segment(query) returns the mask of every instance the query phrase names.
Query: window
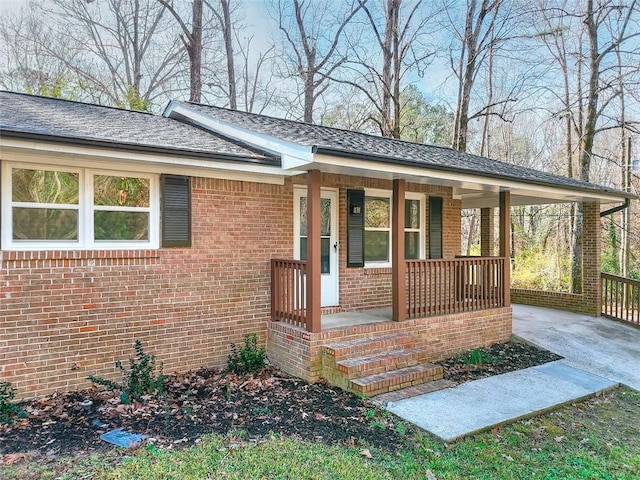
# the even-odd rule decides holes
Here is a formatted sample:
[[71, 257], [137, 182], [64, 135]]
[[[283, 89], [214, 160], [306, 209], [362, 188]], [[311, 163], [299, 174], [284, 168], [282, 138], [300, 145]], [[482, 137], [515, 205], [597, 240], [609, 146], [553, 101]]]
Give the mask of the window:
[[113, 172], [87, 169], [20, 164], [7, 164], [3, 161], [2, 184], [2, 248], [21, 250], [35, 249], [132, 248], [158, 248], [158, 179], [156, 175]]
[[390, 263], [391, 234], [391, 192], [387, 191], [379, 191], [367, 190], [365, 194], [364, 223], [364, 255], [365, 263], [370, 264], [386, 264]]
[[[387, 264], [391, 263], [391, 233], [392, 191], [367, 190], [365, 198], [364, 229], [364, 242], [365, 262], [371, 266]], [[410, 192], [406, 192], [405, 197], [405, 222], [404, 226], [405, 234], [405, 258], [410, 259], [424, 258], [424, 195]]]
[[417, 259], [424, 258], [424, 195], [407, 192], [405, 196], [405, 235], [405, 259]]

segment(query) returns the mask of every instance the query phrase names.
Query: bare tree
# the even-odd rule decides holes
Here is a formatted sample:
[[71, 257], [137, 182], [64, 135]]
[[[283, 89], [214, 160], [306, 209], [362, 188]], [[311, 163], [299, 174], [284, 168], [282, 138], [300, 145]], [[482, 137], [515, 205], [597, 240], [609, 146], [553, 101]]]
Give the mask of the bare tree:
[[[520, 81], [513, 83], [513, 87], [500, 98], [495, 98], [493, 85], [496, 51], [509, 40], [515, 37], [515, 22], [511, 3], [503, 0], [467, 0], [463, 26], [459, 25], [455, 13], [460, 11], [461, 6], [456, 4], [451, 5], [446, 9], [449, 30], [452, 34], [452, 43], [450, 47], [450, 65], [457, 82], [457, 100], [453, 139], [453, 149], [466, 152], [468, 144], [468, 128], [471, 121], [478, 118], [485, 117], [482, 151], [488, 149], [487, 140], [489, 129], [489, 117], [494, 115], [505, 119], [504, 113], [508, 104], [517, 100], [517, 93], [522, 84], [523, 74]], [[470, 113], [473, 91], [479, 75], [482, 70], [486, 70], [488, 88], [476, 112]]]
[[243, 107], [244, 111], [262, 113], [272, 102], [274, 95], [274, 90], [272, 86], [272, 76], [266, 76], [262, 75], [264, 67], [270, 63], [274, 58], [274, 46], [268, 47], [264, 52], [260, 51], [253, 62], [251, 58], [251, 47], [253, 40], [253, 36], [241, 39], [237, 30], [236, 33], [236, 40], [240, 57], [242, 61], [240, 71], [240, 81], [239, 86], [240, 95], [243, 101]]
[[400, 132], [402, 103], [401, 94], [408, 73], [422, 76], [426, 67], [435, 54], [435, 48], [432, 43], [435, 24], [430, 24], [433, 14], [422, 0], [409, 1], [403, 0], [385, 0], [381, 9], [379, 4], [362, 4], [364, 15], [362, 30], [366, 32], [363, 37], [371, 36], [377, 48], [372, 50], [367, 42], [351, 43], [352, 58], [347, 62], [352, 71], [352, 77], [348, 79], [335, 79], [361, 91], [371, 104], [375, 114], [370, 116], [370, 120], [376, 123], [380, 133], [384, 136], [400, 138]]
[[79, 85], [92, 100], [101, 103], [113, 104], [146, 110], [158, 96], [166, 94], [175, 87], [175, 81], [182, 73], [182, 50], [172, 34], [168, 35], [172, 27], [165, 16], [166, 8], [154, 0], [134, 0], [130, 1], [114, 0], [83, 2], [71, 0], [52, 0], [47, 5], [46, 13], [55, 19], [54, 25], [57, 33], [66, 35], [69, 42], [73, 44], [75, 55], [71, 56], [49, 43], [43, 45], [48, 55], [58, 59], [78, 78]]
[[217, 20], [221, 30], [225, 49], [226, 69], [226, 87], [225, 89], [229, 104], [230, 109], [237, 109], [237, 92], [235, 62], [234, 51], [233, 47], [234, 43], [234, 30], [241, 26], [234, 23], [232, 19], [232, 9], [231, 0], [219, 0], [219, 7], [216, 7], [209, 2], [205, 0], [205, 4], [211, 9]]
[[[583, 23], [587, 36], [586, 67], [588, 71], [585, 89], [583, 129], [580, 143], [579, 166], [579, 178], [584, 181], [590, 181], [590, 174], [595, 136], [603, 127], [598, 128], [598, 123], [610, 102], [621, 94], [608, 77], [611, 66], [610, 57], [616, 58], [616, 51], [619, 47], [640, 34], [636, 24], [629, 28], [633, 13], [637, 14], [637, 0], [633, 0], [626, 7], [614, 1], [604, 1], [594, 5], [594, 0], [586, 0]], [[582, 290], [582, 204], [578, 204], [572, 263], [572, 283], [573, 291], [579, 294]]]
[[203, 38], [203, 0], [193, 0], [191, 11], [191, 27], [188, 26], [186, 21], [173, 6], [173, 1], [169, 2], [166, 0], [158, 0], [171, 14], [175, 19], [179, 25], [182, 32], [180, 38], [187, 52], [189, 58], [190, 96], [190, 101], [195, 102], [200, 102], [202, 93], [202, 60]]
[[58, 51], [63, 52], [64, 57], [71, 58], [78, 52], [68, 43], [66, 35], [59, 35], [52, 29], [50, 24], [40, 10], [24, 7], [18, 14], [10, 14], [6, 13], [0, 16], [0, 81], [0, 87], [4, 89], [65, 98], [71, 98], [76, 96], [75, 87], [75, 79], [66, 67], [64, 63], [48, 54], [46, 44], [55, 44]]
[[336, 8], [335, 2], [330, 1], [292, 0], [292, 4], [279, 0], [272, 5], [279, 29], [284, 40], [280, 53], [289, 68], [287, 75], [298, 79], [301, 83], [303, 114], [303, 122], [313, 123], [314, 107], [319, 97], [324, 94], [329, 86], [329, 79], [348, 59], [338, 49], [345, 28], [368, 0], [353, 0], [343, 8]]

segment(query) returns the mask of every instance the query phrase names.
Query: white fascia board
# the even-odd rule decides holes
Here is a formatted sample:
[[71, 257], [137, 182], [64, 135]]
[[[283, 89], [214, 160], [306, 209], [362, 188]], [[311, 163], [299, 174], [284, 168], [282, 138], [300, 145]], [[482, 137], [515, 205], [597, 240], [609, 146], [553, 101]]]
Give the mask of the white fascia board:
[[[424, 179], [425, 183], [430, 183], [486, 192], [492, 192], [496, 194], [501, 190], [512, 190], [524, 195], [535, 197], [541, 197], [562, 202], [587, 201], [598, 200], [604, 202], [624, 202], [624, 197], [611, 193], [597, 191], [577, 190], [568, 188], [547, 186], [483, 176], [479, 174], [469, 174], [431, 169], [425, 167], [393, 164], [321, 154], [316, 154], [314, 160], [317, 164], [341, 168], [348, 175], [349, 170], [360, 171], [373, 171], [378, 175], [382, 173], [395, 177], [412, 177], [416, 180]], [[466, 195], [462, 195], [463, 202]]]
[[160, 173], [245, 181], [283, 185], [285, 176], [279, 167], [205, 160], [195, 157], [194, 158], [114, 149], [66, 144], [47, 141], [37, 141], [2, 137], [0, 141], [0, 160], [94, 168], [100, 168], [132, 170], [143, 173]]
[[293, 142], [286, 141], [273, 136], [264, 134], [197, 112], [172, 100], [163, 112], [163, 116], [201, 127], [207, 130], [254, 147], [271, 154], [275, 154], [281, 156], [283, 169], [297, 168], [311, 163], [314, 158], [312, 147], [300, 145]]

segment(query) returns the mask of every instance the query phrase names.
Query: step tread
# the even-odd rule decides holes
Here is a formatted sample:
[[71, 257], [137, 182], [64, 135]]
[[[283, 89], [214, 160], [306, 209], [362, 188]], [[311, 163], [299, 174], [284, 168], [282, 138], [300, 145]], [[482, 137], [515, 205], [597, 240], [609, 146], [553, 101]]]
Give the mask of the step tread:
[[440, 369], [440, 374], [442, 370], [441, 366], [430, 363], [424, 363], [417, 365], [403, 368], [386, 372], [374, 374], [354, 379], [352, 379], [350, 383], [363, 387], [369, 386], [388, 381], [400, 379], [407, 380], [413, 377], [419, 378], [420, 374], [431, 372], [438, 373], [437, 370]]
[[440, 379], [418, 385], [396, 390], [378, 395], [373, 400], [374, 403], [383, 407], [386, 407], [389, 402], [395, 402], [445, 389], [454, 387], [458, 384], [450, 380]]
[[418, 348], [404, 348], [402, 349], [392, 350], [373, 354], [365, 356], [355, 357], [339, 360], [336, 364], [348, 367], [355, 367], [382, 360], [393, 358], [400, 358], [413, 356], [417, 354], [422, 354], [427, 355], [427, 353], [424, 349]]
[[325, 351], [329, 354], [335, 356], [342, 355], [345, 350], [351, 352], [358, 349], [367, 347], [367, 345], [375, 344], [376, 343], [384, 345], [382, 348], [387, 348], [397, 346], [401, 346], [403, 342], [406, 343], [412, 343], [414, 338], [410, 335], [400, 334], [392, 334], [390, 335], [369, 337], [340, 342], [329, 344], [324, 346]]

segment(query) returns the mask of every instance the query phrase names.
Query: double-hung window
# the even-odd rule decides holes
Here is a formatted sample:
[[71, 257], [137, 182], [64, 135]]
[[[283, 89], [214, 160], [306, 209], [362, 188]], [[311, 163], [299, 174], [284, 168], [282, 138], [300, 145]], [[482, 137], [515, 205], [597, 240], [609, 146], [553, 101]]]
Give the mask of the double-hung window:
[[390, 264], [391, 258], [391, 222], [392, 218], [391, 205], [392, 200], [390, 191], [380, 190], [365, 190], [365, 197], [364, 220], [364, 253], [365, 265], [373, 266]]
[[[390, 266], [391, 260], [392, 191], [374, 190], [367, 189], [365, 193], [364, 244], [365, 262], [366, 266]], [[424, 258], [425, 231], [424, 224], [424, 195], [406, 191], [405, 198], [405, 220], [404, 224], [405, 252], [405, 258], [410, 259]]]
[[405, 243], [405, 259], [420, 259], [424, 258], [425, 244], [425, 225], [424, 217], [425, 213], [424, 200], [424, 195], [411, 192], [405, 193], [405, 220], [404, 227], [405, 231], [404, 235]]
[[137, 173], [26, 164], [3, 163], [2, 179], [2, 246], [7, 249], [22, 250], [65, 249], [157, 248], [159, 243], [159, 188], [158, 175]]

